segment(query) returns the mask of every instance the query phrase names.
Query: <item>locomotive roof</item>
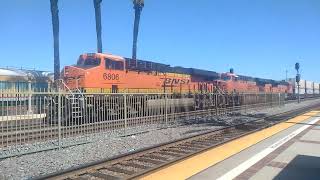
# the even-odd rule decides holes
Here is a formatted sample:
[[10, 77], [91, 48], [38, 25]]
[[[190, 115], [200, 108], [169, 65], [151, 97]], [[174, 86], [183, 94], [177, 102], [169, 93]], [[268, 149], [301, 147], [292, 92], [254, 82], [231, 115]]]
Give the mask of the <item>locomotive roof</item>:
[[[227, 74], [232, 75], [229, 73], [219, 73], [214, 71], [192, 68], [187, 68], [179, 66], [175, 66], [173, 67], [169, 65], [152, 61], [138, 59], [134, 60], [130, 58], [124, 58], [124, 57], [111, 54], [99, 53], [87, 53], [86, 56], [97, 56], [108, 57], [117, 60], [126, 61], [126, 68], [128, 69], [142, 71], [153, 71], [164, 72], [177, 73], [186, 74], [208, 78], [211, 80], [215, 80], [219, 78], [222, 74]], [[240, 80], [248, 81], [252, 81], [255, 82], [260, 85], [268, 84], [279, 85], [284, 85], [288, 84], [288, 83], [284, 81], [280, 81], [269, 79], [260, 78], [242, 75], [240, 75], [232, 74]]]
[[83, 54], [83, 56], [86, 56], [91, 57], [89, 56], [97, 57], [112, 58], [113, 60], [120, 61], [124, 61], [125, 59], [123, 57], [116, 55], [105, 53], [85, 53], [87, 54]]

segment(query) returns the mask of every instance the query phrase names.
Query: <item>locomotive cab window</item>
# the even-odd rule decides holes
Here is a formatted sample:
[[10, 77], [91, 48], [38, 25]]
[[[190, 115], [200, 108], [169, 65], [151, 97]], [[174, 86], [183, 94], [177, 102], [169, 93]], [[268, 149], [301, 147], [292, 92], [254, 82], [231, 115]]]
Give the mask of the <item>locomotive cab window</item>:
[[124, 70], [124, 63], [120, 61], [115, 61], [111, 59], [106, 58], [105, 61], [105, 67], [106, 69], [119, 70]]
[[85, 59], [81, 57], [78, 61], [77, 64], [78, 67], [86, 68], [90, 68], [95, 67], [100, 65], [101, 61], [99, 58], [97, 58], [89, 57]]
[[221, 80], [222, 78], [222, 80], [227, 81], [231, 80], [231, 77], [229, 76], [222, 76]]

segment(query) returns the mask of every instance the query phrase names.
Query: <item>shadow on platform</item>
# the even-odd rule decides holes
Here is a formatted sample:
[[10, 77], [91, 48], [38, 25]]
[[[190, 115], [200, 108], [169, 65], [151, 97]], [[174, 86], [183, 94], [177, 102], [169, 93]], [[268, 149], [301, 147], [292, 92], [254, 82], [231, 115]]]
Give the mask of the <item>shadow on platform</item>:
[[311, 156], [299, 155], [298, 155], [273, 179], [278, 180], [319, 180], [320, 178], [320, 157]]

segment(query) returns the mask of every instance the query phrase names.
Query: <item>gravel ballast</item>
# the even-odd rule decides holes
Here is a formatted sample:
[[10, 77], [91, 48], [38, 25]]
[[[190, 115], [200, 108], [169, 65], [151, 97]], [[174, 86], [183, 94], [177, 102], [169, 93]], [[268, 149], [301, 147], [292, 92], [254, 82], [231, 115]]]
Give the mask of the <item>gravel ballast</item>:
[[[143, 148], [162, 143], [205, 132], [211, 130], [220, 128], [227, 125], [253, 120], [262, 116], [267, 116], [295, 109], [301, 107], [319, 103], [320, 100], [308, 100], [310, 101], [305, 101], [300, 104], [294, 103], [286, 104], [285, 106], [268, 108], [251, 109], [237, 113], [216, 117], [212, 117], [205, 119], [190, 120], [176, 123], [166, 128], [162, 128], [158, 125], [141, 126], [139, 127], [131, 128], [126, 132], [127, 136], [119, 136], [124, 133], [114, 131], [97, 136], [86, 138], [86, 143], [80, 145], [67, 147], [65, 148], [46, 151], [31, 154], [8, 158], [0, 160], [0, 179], [29, 179], [38, 176], [77, 166], [83, 164], [100, 160], [106, 158]], [[73, 139], [68, 139], [68, 141], [73, 141]]]

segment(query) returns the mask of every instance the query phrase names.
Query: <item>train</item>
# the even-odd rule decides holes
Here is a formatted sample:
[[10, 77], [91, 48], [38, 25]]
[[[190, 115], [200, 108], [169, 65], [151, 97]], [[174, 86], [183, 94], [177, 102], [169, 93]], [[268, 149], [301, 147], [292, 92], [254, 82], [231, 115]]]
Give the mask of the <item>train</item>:
[[[211, 71], [192, 68], [176, 67], [151, 61], [141, 60], [137, 60], [109, 54], [95, 53], [86, 53], [81, 55], [75, 65], [65, 66], [61, 73], [62, 82], [60, 85], [60, 89], [67, 91], [65, 96], [60, 100], [62, 103], [61, 109], [62, 115], [61, 121], [65, 124], [71, 124], [84, 122], [85, 117], [97, 116], [101, 113], [110, 116], [109, 119], [119, 118], [125, 113], [124, 104], [126, 104], [127, 110], [130, 109], [127, 113], [127, 117], [133, 117], [139, 114], [145, 115], [156, 112], [161, 113], [165, 103], [167, 109], [178, 109], [178, 112], [184, 112], [234, 106], [247, 105], [258, 101], [259, 99], [264, 102], [271, 101], [276, 98], [281, 99], [280, 94], [291, 93], [292, 88], [289, 82], [254, 78], [235, 74], [233, 70], [226, 73], [219, 73]], [[54, 117], [57, 116], [56, 106], [54, 109], [48, 109], [48, 112], [55, 113]], [[54, 104], [58, 102], [57, 96], [53, 94], [52, 103]], [[252, 93], [252, 97], [248, 96], [244, 97], [244, 93]], [[124, 94], [126, 94], [130, 100], [124, 100]], [[165, 98], [165, 94], [169, 94], [170, 98]], [[259, 97], [260, 92], [266, 92]], [[95, 117], [88, 120], [100, 119]], [[54, 105], [49, 105], [49, 107], [54, 107]]]
[[0, 68], [0, 116], [14, 115], [19, 114], [25, 114], [28, 110], [27, 105], [30, 100], [30, 92], [47, 92], [50, 88], [50, 86], [53, 82], [52, 73], [45, 71], [32, 70], [13, 68]]
[[294, 96], [290, 99], [296, 99], [299, 93], [300, 97], [301, 98], [308, 98], [320, 96], [320, 84], [316, 82], [305, 80], [301, 79], [299, 83], [296, 82], [295, 78], [289, 78], [288, 81], [291, 85], [292, 83], [293, 91], [292, 96]]
[[[52, 73], [44, 71], [37, 71], [14, 69], [0, 69], [0, 89], [2, 102], [7, 101], [1, 104], [7, 106], [9, 101], [15, 102], [19, 97], [22, 103], [29, 101], [27, 96], [22, 98], [19, 94], [8, 97], [5, 92], [27, 92], [31, 91], [36, 92], [40, 90], [53, 92], [39, 95], [44, 97], [37, 99], [44, 100], [40, 104], [46, 104], [45, 112], [51, 115], [46, 118], [58, 117], [59, 104], [62, 112], [61, 119], [64, 124], [77, 123], [83, 122], [84, 117], [97, 115], [102, 112], [111, 116], [109, 119], [119, 118], [119, 114], [124, 114], [124, 103], [126, 103], [128, 112], [127, 117], [135, 116], [141, 112], [162, 112], [165, 104], [168, 109], [176, 109], [180, 112], [209, 109], [232, 106], [239, 106], [245, 104], [251, 104], [257, 101], [264, 102], [278, 98], [295, 98], [296, 89], [295, 84], [291, 81], [280, 81], [258, 78], [236, 74], [233, 69], [225, 73], [220, 73], [213, 71], [177, 66], [173, 67], [169, 65], [145, 60], [137, 60], [110, 54], [94, 53], [85, 53], [80, 56], [76, 64], [64, 67], [61, 72], [61, 78], [57, 84], [60, 90], [65, 90], [65, 92], [57, 93], [50, 91], [53, 80]], [[305, 93], [319, 93], [317, 87], [318, 83], [313, 83], [313, 91], [306, 88]], [[51, 123], [57, 123], [57, 118], [47, 120]], [[130, 100], [125, 101], [124, 96], [125, 93]], [[244, 94], [252, 94], [252, 97], [248, 96], [244, 99]], [[309, 86], [310, 82], [305, 82], [305, 86]], [[285, 93], [285, 97], [279, 95]], [[31, 95], [35, 98], [35, 94]]]
[[232, 69], [226, 73], [219, 73], [211, 71], [192, 68], [176, 67], [172, 67], [169, 65], [143, 60], [136, 60], [110, 54], [94, 53], [81, 54], [76, 65], [64, 67], [61, 74], [63, 80], [68, 89], [84, 92], [132, 93], [137, 92], [144, 93], [148, 92], [165, 93], [191, 94], [220, 92], [229, 93], [257, 93], [261, 92], [270, 93], [280, 93], [293, 94], [293, 87], [290, 82], [256, 78], [240, 75], [236, 75]]

